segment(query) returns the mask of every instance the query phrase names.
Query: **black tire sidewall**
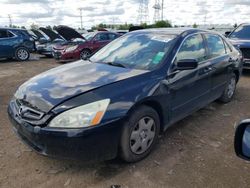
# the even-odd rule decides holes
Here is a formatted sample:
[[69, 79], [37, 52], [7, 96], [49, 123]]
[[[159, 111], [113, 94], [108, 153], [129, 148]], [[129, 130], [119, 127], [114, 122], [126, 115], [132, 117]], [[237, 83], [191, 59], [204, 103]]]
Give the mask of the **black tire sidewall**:
[[224, 103], [226, 103], [230, 102], [233, 98], [235, 94], [236, 89], [236, 84], [234, 90], [234, 94], [230, 97], [228, 95], [228, 88], [232, 78], [236, 79], [235, 80], [235, 82], [237, 85], [237, 79], [235, 74], [233, 73], [232, 73], [228, 80], [227, 85], [224, 91], [223, 92], [223, 93], [219, 100]]
[[[147, 106], [144, 106], [144, 105], [137, 108], [130, 113], [130, 117], [128, 119], [124, 124], [121, 136], [120, 147], [120, 156], [124, 161], [129, 162], [136, 162], [141, 160], [148, 156], [150, 152], [151, 152], [157, 141], [160, 130], [160, 121], [158, 113], [153, 109]], [[130, 144], [130, 140], [131, 134], [139, 120], [146, 116], [149, 117], [153, 118], [155, 122], [156, 133], [153, 141], [147, 151], [141, 154], [136, 154], [131, 151]]]
[[[23, 47], [20, 47], [16, 49], [15, 54], [15, 59], [19, 61], [26, 61], [30, 58], [30, 54], [29, 50]], [[24, 60], [19, 58], [18, 55], [18, 51], [21, 50], [25, 50], [28, 54], [27, 58], [25, 59]]]

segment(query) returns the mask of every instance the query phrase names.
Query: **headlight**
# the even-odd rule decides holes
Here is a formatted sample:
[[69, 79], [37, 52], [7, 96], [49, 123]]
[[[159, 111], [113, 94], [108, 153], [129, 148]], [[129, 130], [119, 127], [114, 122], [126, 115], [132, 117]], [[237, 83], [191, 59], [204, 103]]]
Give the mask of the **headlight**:
[[62, 113], [57, 116], [50, 122], [49, 127], [58, 128], [81, 128], [88, 127], [96, 125], [100, 123], [103, 117], [110, 102], [110, 99], [106, 99], [102, 100], [85, 105], [66, 111]]
[[72, 46], [65, 49], [67, 50], [64, 51], [69, 52], [76, 50], [78, 48], [77, 44], [76, 46]]

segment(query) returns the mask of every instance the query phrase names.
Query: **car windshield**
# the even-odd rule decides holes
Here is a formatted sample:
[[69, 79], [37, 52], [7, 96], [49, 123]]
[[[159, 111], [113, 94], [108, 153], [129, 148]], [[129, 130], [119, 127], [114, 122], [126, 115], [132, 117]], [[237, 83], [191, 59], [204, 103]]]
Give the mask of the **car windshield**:
[[81, 38], [75, 38], [71, 41], [74, 42], [85, 42], [85, 40]]
[[89, 41], [93, 39], [92, 38], [97, 34], [94, 32], [90, 33], [84, 34], [82, 36], [87, 40]]
[[99, 51], [90, 58], [90, 62], [102, 63], [106, 63], [111, 65], [129, 68], [134, 69], [151, 70], [160, 64], [165, 56], [170, 50], [174, 42], [177, 35], [157, 33], [143, 33], [135, 34], [137, 33], [133, 33], [122, 36], [122, 37], [117, 39], [106, 46]]
[[234, 31], [230, 34], [229, 38], [245, 39], [250, 39], [250, 25], [242, 25], [244, 26], [240, 26]]

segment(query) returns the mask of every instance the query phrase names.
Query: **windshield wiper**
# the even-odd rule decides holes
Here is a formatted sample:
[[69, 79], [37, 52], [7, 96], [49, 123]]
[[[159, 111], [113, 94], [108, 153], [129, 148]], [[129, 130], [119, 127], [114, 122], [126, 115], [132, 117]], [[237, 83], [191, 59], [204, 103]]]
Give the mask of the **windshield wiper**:
[[121, 67], [124, 68], [128, 68], [126, 66], [120, 63], [114, 62], [106, 62], [106, 64], [113, 66]]

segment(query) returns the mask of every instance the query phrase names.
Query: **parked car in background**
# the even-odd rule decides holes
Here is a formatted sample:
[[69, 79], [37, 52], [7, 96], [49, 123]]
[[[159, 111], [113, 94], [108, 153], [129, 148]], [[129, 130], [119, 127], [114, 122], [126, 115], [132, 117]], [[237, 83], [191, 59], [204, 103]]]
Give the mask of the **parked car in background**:
[[37, 51], [37, 53], [41, 55], [45, 55], [47, 57], [53, 57], [53, 46], [57, 44], [61, 44], [65, 42], [66, 40], [61, 36], [57, 33], [49, 29], [40, 27], [39, 30], [40, 30], [47, 36], [40, 38], [38, 44], [36, 45]]
[[86, 42], [86, 40], [79, 32], [74, 29], [67, 26], [60, 25], [60, 26], [55, 27], [55, 29], [65, 40], [66, 38], [66, 42], [54, 45], [53, 48], [53, 57], [58, 60], [60, 57], [63, 51], [68, 47], [78, 45]]
[[26, 30], [22, 29], [4, 28], [0, 28], [0, 58], [10, 58], [10, 59], [14, 58], [19, 61], [25, 61], [29, 59], [30, 55], [30, 53], [35, 51], [35, 43], [33, 39]]
[[[152, 150], [157, 141], [159, 134], [178, 121], [216, 100], [227, 103], [232, 100], [236, 89], [236, 85], [240, 78], [242, 69], [242, 64], [239, 51], [230, 44], [225, 37], [213, 32], [195, 29], [155, 29], [141, 30], [129, 33], [117, 39], [96, 52], [90, 59], [61, 66], [36, 76], [19, 87], [8, 107], [8, 112], [15, 131], [21, 139], [41, 154], [86, 160], [102, 160], [111, 159], [117, 156], [128, 162], [136, 162], [146, 157]], [[102, 37], [97, 34], [111, 34], [106, 32], [93, 34], [93, 39]]]
[[250, 161], [250, 119], [247, 119], [243, 121], [237, 126], [235, 134], [235, 139], [234, 143], [235, 151], [238, 157], [242, 158], [242, 159]]
[[243, 56], [244, 61], [243, 68], [246, 69], [250, 69], [250, 24], [242, 24], [240, 25], [228, 35], [228, 37], [233, 45], [241, 51]]
[[62, 51], [56, 55], [56, 57], [59, 61], [64, 62], [72, 61], [81, 59], [85, 59], [87, 58], [97, 51], [109, 43], [113, 40], [114, 40], [121, 36], [120, 34], [112, 32], [105, 31], [101, 31], [99, 32], [94, 32], [82, 35], [84, 36], [85, 42], [78, 44], [74, 45], [70, 45]]

